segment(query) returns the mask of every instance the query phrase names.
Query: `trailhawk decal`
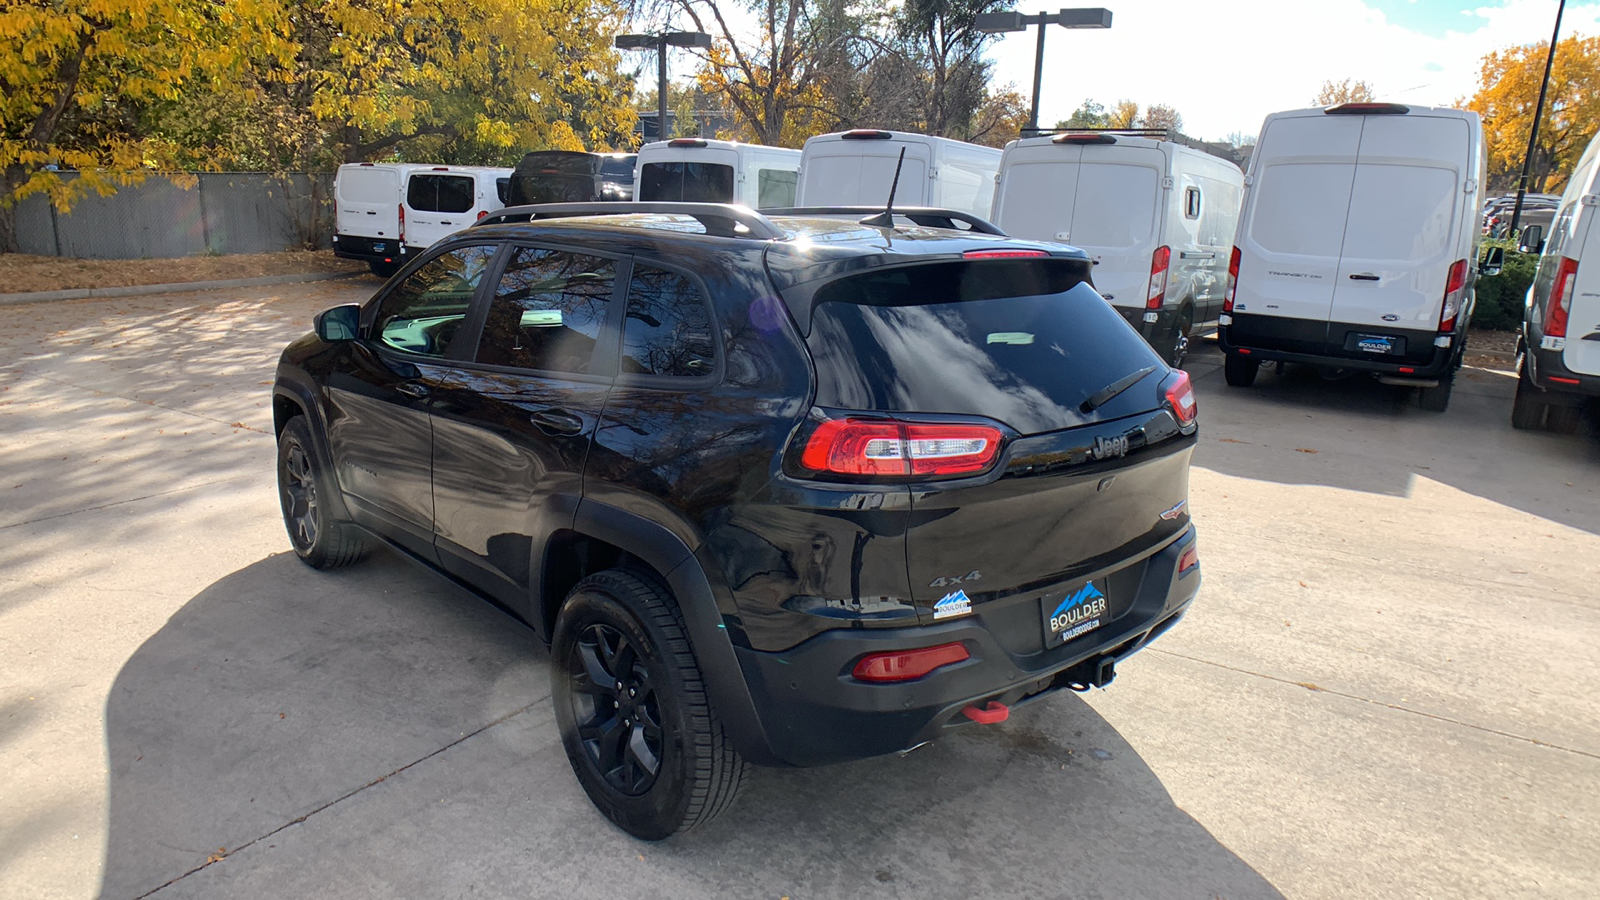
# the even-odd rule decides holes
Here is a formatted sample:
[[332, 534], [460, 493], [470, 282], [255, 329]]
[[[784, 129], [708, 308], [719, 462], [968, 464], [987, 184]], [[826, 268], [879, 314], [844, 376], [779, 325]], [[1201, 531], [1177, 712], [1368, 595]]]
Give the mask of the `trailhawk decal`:
[[969, 614], [971, 610], [971, 601], [963, 590], [958, 590], [945, 596], [934, 604], [934, 620]]

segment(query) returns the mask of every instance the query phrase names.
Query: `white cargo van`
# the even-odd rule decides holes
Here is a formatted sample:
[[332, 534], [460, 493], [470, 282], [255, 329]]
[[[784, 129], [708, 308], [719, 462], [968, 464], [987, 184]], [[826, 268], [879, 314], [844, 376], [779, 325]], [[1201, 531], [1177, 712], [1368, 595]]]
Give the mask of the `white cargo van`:
[[679, 138], [644, 145], [638, 153], [634, 199], [643, 202], [707, 202], [740, 204], [754, 208], [790, 207], [794, 205], [795, 187], [801, 154], [799, 150], [700, 138]]
[[361, 163], [341, 165], [335, 177], [335, 234], [332, 243], [337, 256], [366, 261], [373, 272], [387, 278], [416, 253], [447, 235], [468, 226], [487, 213], [504, 207], [512, 169], [504, 168]]
[[808, 139], [802, 149], [796, 205], [802, 207], [883, 207], [887, 200], [901, 150], [906, 150], [894, 202], [895, 207], [929, 207], [956, 210], [987, 219], [990, 213], [1002, 151], [947, 138], [879, 130], [860, 129], [845, 132], [821, 135]]
[[1543, 225], [1523, 225], [1519, 241], [1521, 250], [1541, 253], [1536, 277], [1529, 291], [1517, 354], [1519, 379], [1511, 421], [1516, 428], [1545, 428], [1563, 434], [1578, 430], [1586, 401], [1600, 395], [1600, 229], [1595, 223], [1600, 205], [1600, 141], [1599, 137], [1591, 142], [1579, 161], [1558, 204], [1547, 235]]
[[1228, 264], [1245, 176], [1233, 163], [1174, 142], [1127, 134], [1085, 132], [1028, 138], [1007, 144], [1001, 162], [991, 220], [1010, 236], [1067, 243], [1085, 250], [1095, 262], [1092, 278], [1097, 288], [1173, 366], [1181, 364], [1191, 334], [1212, 329], [1225, 299]]
[[1250, 167], [1230, 271], [1231, 284], [1219, 330], [1228, 384], [1248, 387], [1263, 361], [1309, 363], [1330, 369], [1369, 372], [1388, 384], [1421, 387], [1419, 402], [1426, 409], [1444, 411], [1464, 348], [1478, 266], [1480, 192], [1485, 178], [1484, 138], [1476, 112], [1379, 103], [1349, 103], [1336, 106], [1273, 113], [1266, 118]]

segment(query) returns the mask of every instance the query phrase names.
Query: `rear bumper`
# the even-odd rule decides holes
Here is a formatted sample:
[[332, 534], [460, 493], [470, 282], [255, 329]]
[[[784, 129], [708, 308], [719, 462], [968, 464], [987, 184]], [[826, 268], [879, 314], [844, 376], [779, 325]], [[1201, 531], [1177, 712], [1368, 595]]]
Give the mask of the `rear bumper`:
[[403, 263], [413, 255], [418, 248], [409, 247], [397, 239], [377, 238], [340, 234], [335, 234], [333, 240], [333, 249], [336, 257], [359, 260]]
[[[1450, 335], [1450, 347], [1438, 347], [1433, 344], [1435, 333], [1395, 329], [1380, 329], [1345, 323], [1335, 323], [1255, 315], [1234, 315], [1232, 323], [1219, 325], [1217, 332], [1219, 345], [1224, 353], [1246, 356], [1254, 360], [1294, 363], [1347, 369], [1417, 379], [1442, 377], [1459, 359], [1462, 334]], [[1391, 333], [1406, 339], [1409, 352], [1394, 356], [1359, 355], [1329, 342], [1328, 334], [1346, 335], [1361, 330]]]
[[1529, 378], [1535, 385], [1547, 393], [1546, 401], [1556, 405], [1582, 405], [1591, 397], [1600, 396], [1600, 376], [1585, 375], [1571, 371], [1564, 364], [1563, 351], [1534, 348], [1530, 351], [1525, 351]]
[[[996, 700], [1011, 707], [1076, 683], [1088, 683], [1104, 659], [1123, 660], [1174, 625], [1186, 612], [1201, 584], [1199, 565], [1180, 575], [1176, 570], [1182, 552], [1196, 541], [1192, 526], [1149, 558], [1132, 603], [1107, 625], [1061, 646], [1022, 656], [1007, 650], [986, 625], [982, 606], [972, 615], [933, 626], [893, 629], [847, 629], [828, 631], [784, 652], [736, 650], [773, 757], [793, 766], [813, 766], [870, 757], [912, 747], [973, 724], [961, 711]], [[930, 646], [961, 641], [971, 658], [908, 683], [876, 684], [858, 681], [849, 673], [865, 654]]]

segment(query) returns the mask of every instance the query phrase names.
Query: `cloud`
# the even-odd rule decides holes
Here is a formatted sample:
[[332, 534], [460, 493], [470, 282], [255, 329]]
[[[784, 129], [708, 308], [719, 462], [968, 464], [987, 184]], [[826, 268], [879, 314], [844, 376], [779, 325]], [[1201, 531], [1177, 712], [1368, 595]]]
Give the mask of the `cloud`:
[[[1481, 56], [1500, 47], [1548, 40], [1555, 7], [1549, 0], [1508, 0], [1468, 9], [1457, 27], [1431, 33], [1400, 27], [1369, 3], [1358, 0], [1320, 0], [1315, 4], [1269, 0], [1213, 0], [1202, 7], [1189, 0], [1148, 0], [1137, 5], [1113, 6], [1114, 27], [1108, 31], [1070, 31], [1052, 26], [1047, 35], [1040, 118], [1045, 126], [1066, 117], [1087, 97], [1108, 104], [1122, 98], [1174, 106], [1184, 117], [1186, 133], [1215, 139], [1235, 131], [1254, 133], [1269, 112], [1307, 106], [1325, 79], [1356, 78], [1372, 83], [1380, 97], [1424, 105], [1452, 106], [1475, 92]], [[1026, 95], [1031, 85], [1036, 35], [1031, 31], [1007, 36], [993, 50], [997, 83], [1015, 82]], [[1561, 36], [1600, 34], [1600, 2], [1568, 4]]]

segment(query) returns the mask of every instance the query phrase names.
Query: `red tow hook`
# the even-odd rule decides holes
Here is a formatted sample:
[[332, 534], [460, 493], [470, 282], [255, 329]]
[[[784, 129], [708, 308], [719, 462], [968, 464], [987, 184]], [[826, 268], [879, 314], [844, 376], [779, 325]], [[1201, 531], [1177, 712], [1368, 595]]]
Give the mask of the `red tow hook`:
[[970, 705], [962, 710], [963, 714], [973, 721], [982, 724], [992, 724], [1007, 721], [1009, 714], [1009, 707], [998, 701], [990, 701], [984, 709], [974, 705]]

